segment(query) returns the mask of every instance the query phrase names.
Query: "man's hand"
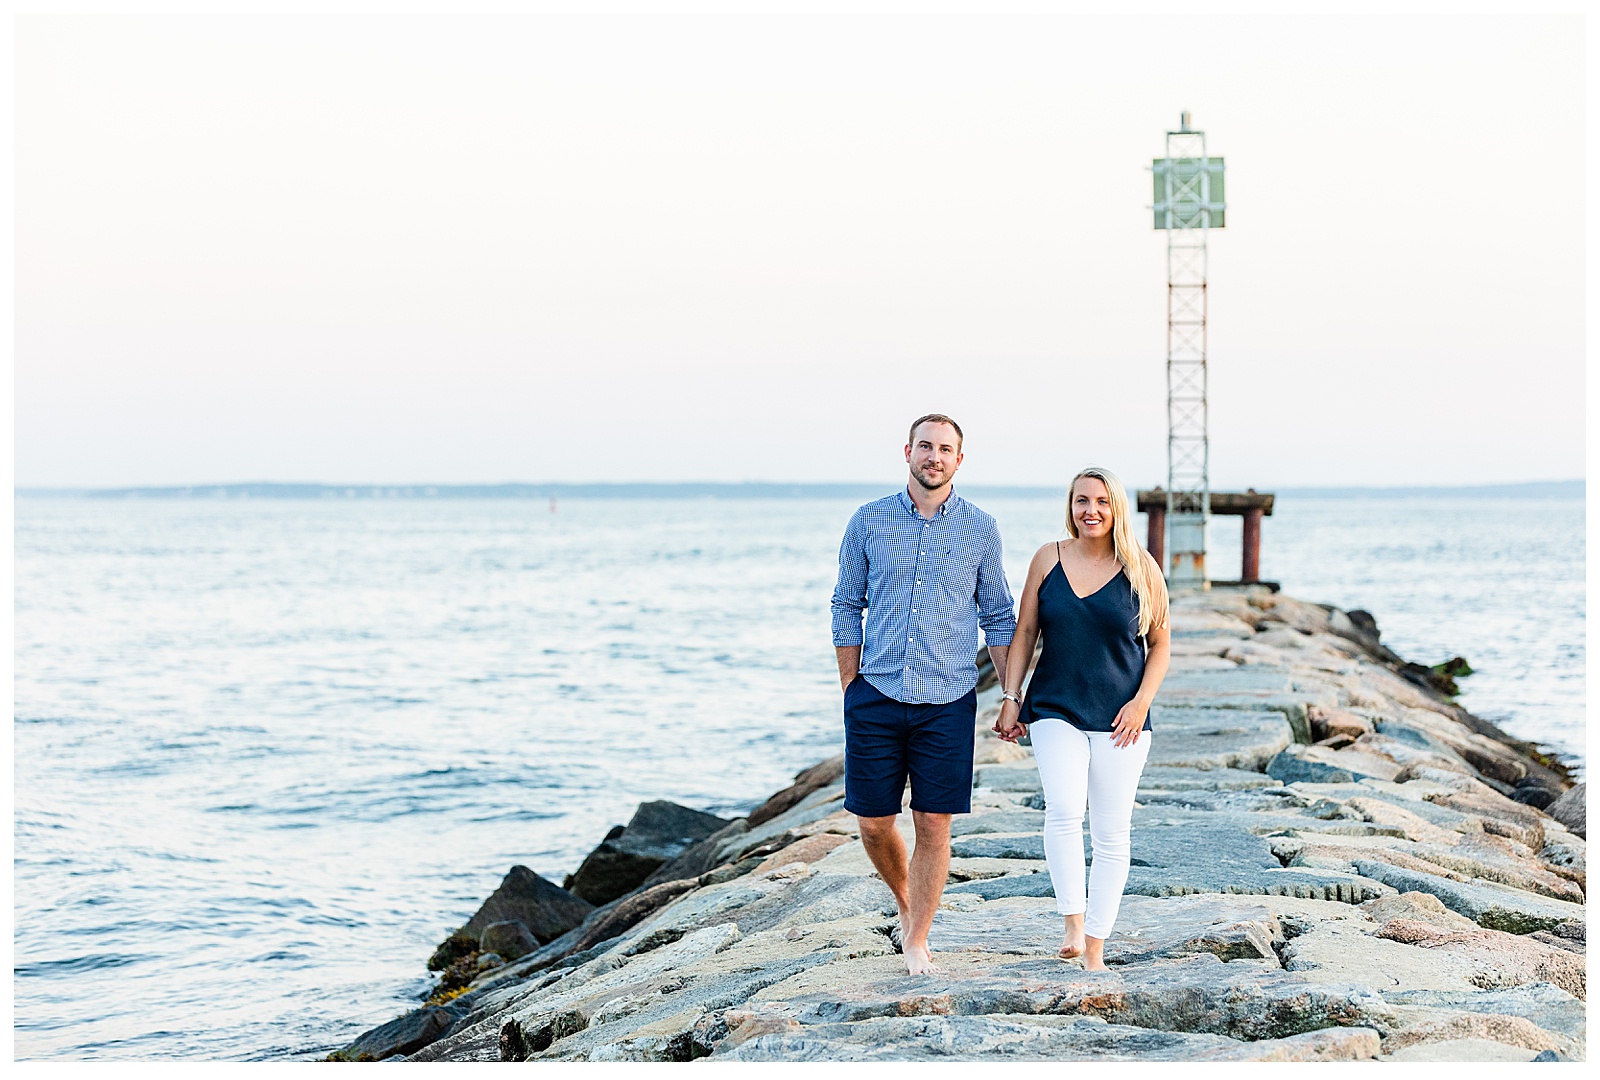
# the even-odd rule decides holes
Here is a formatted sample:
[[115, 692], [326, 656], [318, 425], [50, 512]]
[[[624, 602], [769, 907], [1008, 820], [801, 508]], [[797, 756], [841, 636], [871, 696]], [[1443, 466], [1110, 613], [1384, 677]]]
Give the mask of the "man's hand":
[[861, 646], [836, 646], [836, 652], [841, 690], [847, 690], [859, 673], [861, 656]]
[[1137, 743], [1150, 706], [1137, 697], [1121, 708], [1113, 721], [1113, 744], [1119, 748]]
[[998, 718], [992, 728], [1000, 739], [1014, 744], [1027, 729], [1020, 721], [1020, 705], [1009, 699], [1004, 699]]

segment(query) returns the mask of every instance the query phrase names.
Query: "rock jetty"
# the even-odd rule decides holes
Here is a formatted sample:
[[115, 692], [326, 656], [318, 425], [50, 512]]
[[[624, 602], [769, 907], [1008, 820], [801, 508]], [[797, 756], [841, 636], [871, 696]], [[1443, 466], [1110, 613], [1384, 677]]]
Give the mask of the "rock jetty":
[[1153, 710], [1153, 747], [1134, 810], [1133, 867], [1103, 973], [1055, 958], [1061, 930], [1042, 851], [1043, 798], [1030, 753], [987, 732], [999, 702], [991, 673], [980, 697], [973, 814], [955, 819], [950, 881], [930, 937], [945, 975], [906, 975], [893, 897], [874, 874], [843, 803], [841, 758], [818, 763], [746, 817], [729, 822], [667, 803], [646, 803], [589, 856], [563, 888], [517, 866], [475, 916], [442, 944], [429, 965], [444, 974], [431, 1001], [329, 1056], [341, 1060], [914, 1060], [918, 1059], [1377, 1060], [1565, 1060], [1585, 1057], [1585, 827], [1583, 790], [1556, 760], [1459, 708], [1447, 694], [1460, 665], [1411, 665], [1384, 647], [1370, 615], [1301, 602], [1259, 587], [1175, 597], [1173, 666]]

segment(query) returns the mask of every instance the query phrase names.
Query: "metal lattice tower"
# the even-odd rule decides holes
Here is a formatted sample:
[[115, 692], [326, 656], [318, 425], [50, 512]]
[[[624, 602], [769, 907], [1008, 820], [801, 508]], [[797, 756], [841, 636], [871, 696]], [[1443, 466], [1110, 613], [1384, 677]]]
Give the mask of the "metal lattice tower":
[[1166, 132], [1166, 156], [1153, 162], [1155, 227], [1167, 233], [1168, 295], [1167, 373], [1168, 457], [1165, 570], [1171, 584], [1205, 588], [1208, 584], [1205, 557], [1210, 505], [1207, 387], [1207, 245], [1209, 230], [1224, 226], [1223, 160], [1207, 156], [1205, 133], [1191, 130], [1189, 112], [1182, 113], [1180, 130]]

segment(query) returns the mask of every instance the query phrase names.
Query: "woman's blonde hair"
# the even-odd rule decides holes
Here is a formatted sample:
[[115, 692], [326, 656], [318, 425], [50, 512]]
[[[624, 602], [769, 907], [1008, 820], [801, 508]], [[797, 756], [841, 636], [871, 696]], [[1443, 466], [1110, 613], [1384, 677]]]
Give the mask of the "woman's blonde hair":
[[1113, 520], [1113, 541], [1116, 556], [1128, 578], [1139, 601], [1139, 636], [1143, 637], [1153, 628], [1166, 627], [1168, 620], [1168, 594], [1164, 578], [1159, 570], [1153, 566], [1153, 560], [1137, 540], [1133, 525], [1133, 515], [1125, 488], [1115, 474], [1106, 469], [1090, 466], [1080, 471], [1069, 484], [1066, 523], [1067, 532], [1075, 540], [1079, 537], [1072, 511], [1075, 485], [1081, 478], [1099, 479], [1105, 486], [1110, 498]]

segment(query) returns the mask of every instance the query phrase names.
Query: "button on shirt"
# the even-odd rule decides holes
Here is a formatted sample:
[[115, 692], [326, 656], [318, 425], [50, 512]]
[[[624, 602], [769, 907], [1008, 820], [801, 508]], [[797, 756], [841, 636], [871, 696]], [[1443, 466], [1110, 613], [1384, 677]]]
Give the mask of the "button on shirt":
[[1009, 646], [1016, 628], [1012, 597], [1003, 571], [1001, 539], [995, 519], [952, 492], [931, 521], [922, 517], [905, 489], [895, 495], [861, 506], [851, 518], [840, 548], [838, 581], [832, 599], [832, 630], [835, 647], [863, 646], [861, 673], [878, 691], [901, 702], [942, 704], [962, 697], [976, 685], [979, 630], [988, 646]]

